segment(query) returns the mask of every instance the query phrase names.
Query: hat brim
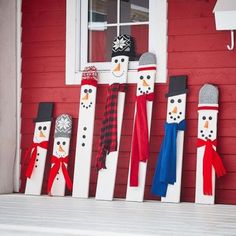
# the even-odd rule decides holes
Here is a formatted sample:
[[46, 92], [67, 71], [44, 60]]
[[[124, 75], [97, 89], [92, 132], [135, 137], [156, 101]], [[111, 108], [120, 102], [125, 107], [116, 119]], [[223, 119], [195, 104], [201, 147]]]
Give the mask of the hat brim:
[[185, 90], [180, 90], [168, 93], [165, 94], [165, 97], [169, 97], [178, 95], [188, 93], [188, 89], [183, 89]]
[[47, 119], [49, 118], [42, 119], [44, 118], [36, 118], [32, 120], [34, 121], [32, 122], [36, 122], [34, 123], [38, 122], [42, 122], [53, 121], [53, 118]]

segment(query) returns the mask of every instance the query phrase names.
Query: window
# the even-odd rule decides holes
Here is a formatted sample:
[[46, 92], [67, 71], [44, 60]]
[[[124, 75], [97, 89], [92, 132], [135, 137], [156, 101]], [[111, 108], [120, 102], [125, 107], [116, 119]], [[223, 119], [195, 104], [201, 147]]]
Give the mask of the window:
[[95, 65], [99, 72], [99, 83], [108, 83], [112, 44], [114, 37], [120, 34], [129, 34], [134, 37], [136, 45], [136, 58], [132, 59], [129, 64], [128, 83], [137, 83], [134, 74], [138, 66], [138, 60], [140, 55], [144, 52], [149, 51], [155, 53], [157, 57], [157, 63], [158, 67], [157, 74], [157, 82], [165, 82], [167, 73], [166, 67], [167, 61], [167, 0], [82, 0], [67, 0], [66, 39], [66, 84], [80, 84], [81, 72], [86, 65]]

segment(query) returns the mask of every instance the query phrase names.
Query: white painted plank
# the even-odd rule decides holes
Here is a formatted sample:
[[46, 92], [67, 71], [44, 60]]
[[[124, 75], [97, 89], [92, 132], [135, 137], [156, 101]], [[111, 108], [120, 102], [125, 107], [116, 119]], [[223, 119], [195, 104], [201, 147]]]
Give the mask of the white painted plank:
[[[168, 185], [166, 197], [162, 197], [161, 200], [162, 202], [166, 202], [179, 203], [180, 201], [181, 188], [182, 172], [183, 155], [184, 135], [184, 131], [178, 131], [176, 143], [177, 150], [176, 151], [176, 181], [174, 185]], [[172, 96], [176, 99], [179, 99], [176, 97], [180, 97], [182, 99], [182, 103], [180, 104], [178, 108], [182, 113], [182, 119], [185, 119], [186, 107], [186, 94], [180, 94], [182, 95]], [[169, 97], [171, 98], [168, 98], [168, 104], [167, 113], [171, 110], [172, 109], [168, 107], [171, 107], [169, 100], [173, 97]], [[167, 123], [171, 121], [169, 115], [167, 114]]]
[[[78, 124], [77, 137], [76, 149], [75, 164], [74, 171], [73, 186], [72, 197], [88, 198], [89, 194], [90, 173], [91, 167], [92, 150], [94, 129], [96, 97], [97, 89], [96, 87], [89, 85], [81, 85], [80, 107], [80, 111]], [[83, 107], [82, 103], [84, 95], [84, 89], [92, 89], [92, 92], [89, 96], [88, 102], [93, 104], [89, 108]]]
[[96, 192], [96, 199], [99, 200], [112, 200], [113, 198], [114, 192], [115, 182], [117, 167], [119, 151], [121, 132], [123, 117], [124, 108], [125, 94], [124, 92], [119, 92], [118, 97], [118, 101], [117, 116], [118, 114], [117, 121], [117, 141], [118, 139], [117, 147], [117, 151], [115, 152], [111, 152], [106, 158], [106, 165], [107, 169], [103, 169], [99, 170]]

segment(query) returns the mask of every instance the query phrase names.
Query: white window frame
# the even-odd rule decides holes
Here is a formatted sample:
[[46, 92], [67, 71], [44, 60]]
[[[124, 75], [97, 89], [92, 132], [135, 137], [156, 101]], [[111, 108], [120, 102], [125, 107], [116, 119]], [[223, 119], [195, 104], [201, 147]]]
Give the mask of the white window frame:
[[[66, 85], [76, 85], [81, 83], [81, 72], [80, 68], [84, 68], [84, 66], [93, 65], [97, 67], [99, 74], [99, 84], [105, 84], [109, 83], [110, 75], [109, 67], [110, 63], [108, 62], [104, 62], [84, 63], [87, 58], [87, 50], [81, 48], [81, 45], [87, 45], [88, 41], [88, 0], [67, 0], [66, 3]], [[161, 83], [165, 83], [167, 79], [167, 0], [149, 0], [149, 23], [149, 40], [148, 44], [149, 46], [148, 51], [156, 54], [157, 60], [157, 75], [156, 82]], [[128, 83], [136, 83], [136, 79], [135, 75], [138, 62], [129, 62]], [[86, 24], [81, 25], [81, 19], [86, 19]]]

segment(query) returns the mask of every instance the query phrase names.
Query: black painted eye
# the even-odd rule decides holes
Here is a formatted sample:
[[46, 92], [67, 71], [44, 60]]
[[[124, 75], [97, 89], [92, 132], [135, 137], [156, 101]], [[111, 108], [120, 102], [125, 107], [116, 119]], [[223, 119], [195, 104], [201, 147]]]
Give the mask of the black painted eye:
[[38, 130], [41, 130], [43, 128], [40, 126], [39, 125]]
[[206, 116], [203, 116], [202, 119], [205, 120], [206, 120]]
[[67, 143], [64, 141], [61, 143], [64, 145]]
[[123, 59], [122, 57], [121, 62], [124, 62], [124, 58]]
[[59, 142], [58, 140], [57, 145], [60, 145], [60, 141]]
[[114, 62], [117, 63], [118, 63], [118, 60], [116, 58]]
[[88, 92], [91, 93], [92, 93], [92, 89], [89, 89]]
[[87, 93], [89, 91], [86, 89], [84, 89], [84, 93]]
[[144, 77], [142, 76], [140, 76], [140, 78], [142, 81]]
[[173, 103], [174, 103], [174, 99], [171, 99], [170, 102]]
[[183, 101], [180, 99], [178, 99], [178, 103], [181, 103]]
[[212, 117], [210, 115], [209, 120], [212, 120]]
[[48, 129], [47, 128], [45, 125], [43, 128], [44, 131]]
[[148, 74], [147, 79], [150, 79], [152, 77], [149, 75]]

